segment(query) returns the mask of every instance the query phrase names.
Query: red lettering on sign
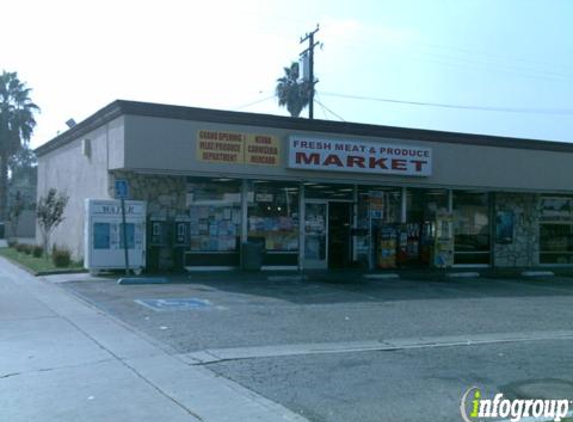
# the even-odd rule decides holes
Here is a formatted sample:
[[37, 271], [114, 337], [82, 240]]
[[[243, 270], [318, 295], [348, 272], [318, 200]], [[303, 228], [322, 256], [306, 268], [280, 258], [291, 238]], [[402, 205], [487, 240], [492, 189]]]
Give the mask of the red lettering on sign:
[[323, 162], [322, 165], [327, 166], [331, 165], [335, 165], [339, 167], [344, 167], [344, 165], [338, 156], [334, 154], [329, 154]]
[[406, 163], [407, 163], [406, 160], [396, 159], [392, 159], [391, 162], [391, 166], [393, 170], [398, 170], [405, 171], [407, 170]]
[[356, 167], [365, 168], [364, 162], [366, 158], [359, 156], [348, 156], [347, 159], [347, 166], [350, 167]]
[[271, 138], [267, 136], [256, 136], [255, 138], [255, 142], [257, 143], [264, 144], [271, 144]]
[[295, 162], [298, 164], [304, 163], [305, 164], [312, 164], [319, 165], [320, 163], [320, 156], [318, 153], [314, 153], [307, 155], [306, 153], [302, 152], [296, 152], [295, 157]]
[[427, 161], [415, 160], [410, 161], [413, 163], [414, 163], [415, 169], [415, 171], [420, 172], [422, 171], [422, 166], [423, 164], [427, 164]]
[[369, 168], [373, 169], [374, 168], [378, 167], [382, 169], [388, 169], [388, 168], [385, 163], [388, 160], [385, 158], [381, 158], [377, 159], [374, 157], [370, 157], [369, 160]]

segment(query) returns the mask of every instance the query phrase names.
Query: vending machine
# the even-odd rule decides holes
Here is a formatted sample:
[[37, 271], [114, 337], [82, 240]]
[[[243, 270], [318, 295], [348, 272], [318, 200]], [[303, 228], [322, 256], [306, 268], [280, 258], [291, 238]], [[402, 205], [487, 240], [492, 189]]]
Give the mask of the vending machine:
[[188, 249], [190, 245], [190, 220], [188, 216], [177, 216], [174, 221], [173, 238], [174, 260], [174, 266], [176, 270], [183, 270], [185, 266], [185, 253]]
[[[92, 273], [96, 273], [106, 270], [125, 269], [125, 252], [121, 200], [107, 200], [85, 199], [84, 245], [84, 267]], [[146, 218], [146, 203], [142, 201], [125, 200], [125, 209], [126, 232], [129, 268], [138, 274], [145, 268], [145, 248], [146, 238], [145, 234]]]
[[146, 266], [148, 271], [153, 272], [165, 269], [162, 263], [161, 257], [162, 253], [165, 254], [165, 250], [171, 248], [170, 235], [170, 225], [167, 219], [164, 215], [150, 215], [148, 218], [147, 264]]
[[380, 227], [378, 231], [377, 252], [377, 266], [384, 269], [391, 268], [395, 268], [397, 263], [396, 261], [397, 239], [396, 230], [394, 226], [389, 224], [385, 224]]

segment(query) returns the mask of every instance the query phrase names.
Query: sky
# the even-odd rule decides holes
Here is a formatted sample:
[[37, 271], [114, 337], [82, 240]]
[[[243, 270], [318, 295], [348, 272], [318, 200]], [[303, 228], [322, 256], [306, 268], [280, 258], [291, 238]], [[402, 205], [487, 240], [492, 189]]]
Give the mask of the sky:
[[31, 98], [42, 108], [30, 146], [37, 147], [65, 131], [67, 119], [83, 120], [116, 99], [282, 115], [288, 115], [286, 109], [278, 107], [274, 92], [277, 79], [308, 45], [300, 43], [301, 36], [321, 25], [315, 39], [322, 44], [315, 51], [316, 99], [314, 117], [320, 119], [569, 142], [573, 139], [573, 0], [383, 0], [329, 1], [290, 0], [194, 1], [190, 0], [134, 1], [0, 0], [1, 19], [0, 70], [15, 71], [32, 90]]

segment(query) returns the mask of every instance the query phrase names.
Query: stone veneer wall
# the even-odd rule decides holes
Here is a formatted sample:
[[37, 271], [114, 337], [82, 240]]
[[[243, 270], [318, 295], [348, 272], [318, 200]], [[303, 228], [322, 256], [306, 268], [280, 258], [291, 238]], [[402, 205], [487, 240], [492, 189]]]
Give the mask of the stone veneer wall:
[[[509, 244], [501, 244], [495, 243], [495, 237], [493, 242], [494, 252], [494, 265], [497, 267], [529, 267], [539, 265], [539, 197], [537, 194], [525, 193], [495, 193], [495, 214], [498, 211], [512, 211], [514, 214], [514, 223], [513, 242]], [[495, 219], [493, 225], [495, 236]]]
[[114, 197], [114, 185], [116, 179], [123, 179], [129, 182], [130, 199], [146, 201], [148, 215], [160, 216], [172, 218], [177, 214], [186, 213], [187, 209], [185, 205], [186, 195], [186, 176], [148, 175], [122, 171], [116, 171], [111, 174], [108, 186], [110, 197]]
[[[114, 185], [116, 179], [123, 179], [128, 181], [129, 185], [129, 199], [146, 201], [147, 206], [147, 216], [151, 216], [164, 217], [168, 219], [172, 219], [179, 215], [187, 214], [186, 199], [187, 188], [185, 176], [151, 175], [122, 171], [115, 171], [110, 175], [108, 188], [110, 197], [114, 197]], [[160, 248], [159, 255], [159, 269], [165, 270], [174, 268], [174, 262], [173, 249], [169, 247]]]

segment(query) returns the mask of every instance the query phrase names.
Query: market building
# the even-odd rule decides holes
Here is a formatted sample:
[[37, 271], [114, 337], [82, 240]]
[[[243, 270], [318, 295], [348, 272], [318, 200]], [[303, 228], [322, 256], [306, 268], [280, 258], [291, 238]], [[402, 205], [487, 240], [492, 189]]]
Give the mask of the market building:
[[[85, 226], [85, 199], [113, 199], [118, 180], [127, 187], [128, 199], [145, 201], [146, 223], [129, 230], [128, 246], [143, 245], [148, 269], [184, 268], [191, 270], [240, 268], [246, 245], [258, 242], [264, 245], [263, 269], [320, 269], [356, 266], [371, 269], [448, 266], [530, 267], [548, 265], [573, 265], [573, 144], [295, 118], [125, 101], [115, 101], [74, 127], [38, 148], [38, 197], [45, 195], [50, 187], [67, 192], [70, 198], [63, 223], [55, 230], [51, 241], [70, 250], [76, 260], [83, 258], [87, 247], [85, 233], [95, 228]], [[96, 248], [120, 248], [116, 234], [100, 223]]]

